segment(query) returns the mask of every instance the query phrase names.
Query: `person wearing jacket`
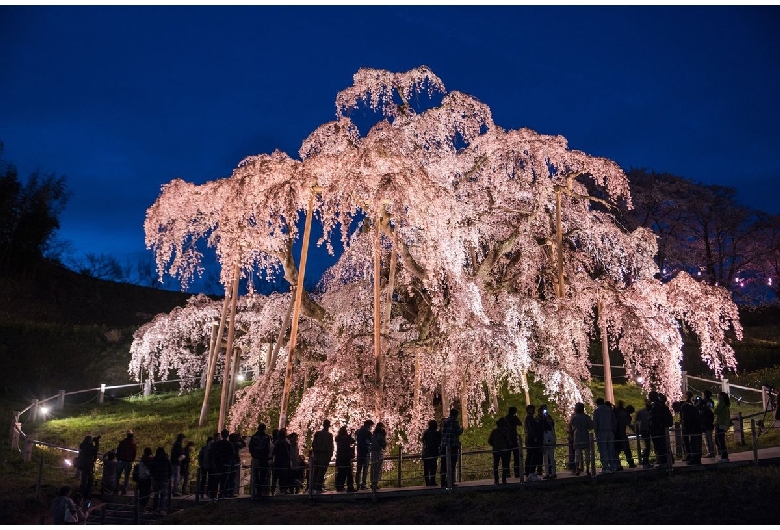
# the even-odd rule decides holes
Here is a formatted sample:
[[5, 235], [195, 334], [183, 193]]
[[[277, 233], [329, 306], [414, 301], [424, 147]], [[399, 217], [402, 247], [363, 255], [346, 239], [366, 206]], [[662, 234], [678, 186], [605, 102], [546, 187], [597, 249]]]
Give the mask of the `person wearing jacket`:
[[59, 491], [59, 495], [53, 499], [50, 510], [53, 520], [53, 524], [57, 525], [66, 524], [76, 524], [79, 520], [84, 518], [84, 515], [79, 507], [71, 497], [71, 490], [70, 486], [62, 486]]
[[713, 434], [715, 428], [714, 403], [712, 399], [712, 393], [709, 389], [705, 389], [701, 398], [698, 402], [698, 406], [701, 418], [702, 425], [703, 437], [707, 450], [706, 458], [713, 458], [715, 455], [715, 448]]
[[510, 457], [512, 461], [513, 469], [515, 478], [520, 478], [521, 474], [520, 461], [520, 448], [518, 428], [522, 426], [522, 422], [517, 415], [517, 407], [512, 406], [508, 408], [508, 412], [505, 417], [507, 420], [510, 430], [510, 436], [511, 446]]
[[278, 432], [276, 441], [273, 447], [273, 467], [277, 474], [279, 481], [279, 495], [284, 495], [293, 492], [294, 486], [291, 481], [291, 457], [290, 444], [287, 438], [287, 433], [286, 428], [281, 428]]
[[[572, 433], [575, 457], [575, 475], [579, 476], [583, 471], [590, 469], [591, 454], [590, 447], [590, 431], [592, 431], [594, 426], [592, 418], [585, 412], [585, 407], [583, 403], [579, 402], [575, 404], [574, 413], [570, 419], [569, 422]], [[587, 471], [587, 475], [590, 476], [591, 472]]]
[[324, 489], [325, 475], [334, 452], [334, 441], [332, 433], [330, 431], [330, 421], [326, 418], [323, 422], [323, 428], [315, 433], [312, 442], [312, 457], [313, 471], [312, 488], [314, 492], [321, 493]]
[[352, 461], [355, 455], [355, 446], [356, 440], [348, 432], [346, 426], [341, 426], [335, 438], [336, 452], [336, 463], [337, 471], [335, 481], [336, 491], [343, 492], [345, 484], [347, 485], [347, 492], [352, 492], [356, 491], [354, 487], [354, 479], [352, 467]]
[[728, 452], [726, 444], [725, 435], [729, 428], [731, 423], [730, 410], [730, 399], [726, 392], [721, 391], [718, 398], [718, 402], [715, 407], [714, 412], [716, 423], [716, 445], [721, 457], [719, 463], [729, 462], [728, 456]]
[[539, 410], [537, 420], [542, 437], [542, 470], [544, 479], [552, 479], [557, 478], [557, 466], [555, 458], [555, 449], [557, 441], [554, 421], [550, 413], [546, 404], [541, 404]]
[[661, 466], [666, 466], [671, 465], [669, 451], [669, 447], [667, 442], [668, 430], [674, 423], [672, 414], [667, 405], [665, 396], [657, 391], [652, 391], [648, 393], [648, 398], [651, 404], [650, 423], [650, 428], [653, 446], [656, 456], [656, 463]]
[[249, 447], [250, 454], [252, 458], [253, 481], [254, 489], [251, 496], [255, 499], [264, 496], [268, 496], [270, 492], [270, 485], [269, 481], [271, 468], [269, 464], [272, 449], [271, 438], [266, 432], [266, 425], [263, 423], [259, 423], [256, 433], [250, 438]]
[[124, 496], [127, 492], [128, 486], [132, 468], [137, 456], [137, 445], [134, 439], [134, 433], [127, 430], [126, 437], [118, 444], [116, 453], [117, 461], [117, 490]]
[[616, 418], [610, 404], [609, 404], [602, 398], [597, 398], [596, 403], [597, 407], [594, 411], [593, 416], [594, 430], [598, 447], [599, 454], [602, 466], [602, 473], [607, 474], [611, 473], [617, 470], [614, 445], [614, 436], [617, 426]]
[[687, 391], [686, 396], [686, 400], [679, 405], [682, 433], [684, 438], [686, 451], [685, 460], [688, 465], [701, 465], [702, 449], [702, 428], [700, 411], [693, 403], [693, 392]]
[[636, 411], [632, 405], [625, 406], [623, 401], [619, 400], [614, 411], [616, 422], [616, 427], [614, 445], [615, 458], [618, 471], [622, 470], [620, 459], [621, 454], [625, 454], [626, 460], [629, 468], [634, 468], [636, 467], [628, 437], [627, 428], [633, 429], [632, 422], [632, 414]]
[[172, 446], [170, 456], [170, 461], [172, 468], [172, 476], [173, 480], [172, 493], [173, 496], [178, 496], [181, 492], [180, 488], [181, 474], [181, 463], [184, 457], [184, 451], [183, 440], [185, 439], [185, 435], [179, 432]]
[[78, 459], [78, 463], [77, 467], [81, 475], [81, 480], [79, 489], [84, 499], [89, 500], [92, 492], [94, 479], [94, 465], [97, 459], [101, 435], [95, 436], [87, 435], [79, 446]]
[[172, 467], [171, 462], [163, 447], [158, 447], [152, 460], [150, 470], [152, 478], [153, 498], [153, 510], [160, 514], [165, 514], [170, 507], [168, 504], [168, 495], [172, 473]]
[[422, 455], [425, 482], [426, 486], [436, 486], [437, 461], [440, 455], [441, 434], [438, 430], [438, 425], [436, 420], [429, 420], [428, 425], [428, 429], [423, 433], [422, 440]]
[[[138, 473], [134, 473], [134, 478], [138, 492], [139, 506], [146, 511], [149, 499], [151, 495], [153, 484], [153, 480], [151, 472], [153, 459], [153, 455], [151, 447], [145, 447], [141, 458], [139, 462], [135, 464], [139, 469]], [[140, 470], [144, 470], [143, 474]]]
[[357, 465], [355, 481], [356, 481], [357, 489], [361, 490], [365, 490], [368, 479], [372, 430], [374, 423], [371, 419], [367, 419], [361, 428], [356, 432], [356, 461]]
[[380, 488], [379, 483], [381, 476], [384, 452], [387, 444], [386, 437], [386, 432], [383, 423], [379, 422], [376, 426], [373, 433], [371, 443], [371, 487], [374, 492]]
[[511, 436], [512, 436], [510, 427], [506, 417], [501, 417], [496, 422], [496, 426], [491, 432], [488, 438], [488, 444], [492, 447], [493, 453], [493, 468], [494, 484], [499, 485], [498, 465], [500, 461], [502, 468], [502, 483], [506, 485], [510, 473], [509, 462], [512, 445]]
[[[441, 431], [441, 444], [440, 448], [441, 460], [440, 480], [442, 488], [449, 488], [450, 484], [455, 485], [455, 472], [460, 449], [460, 436], [463, 432], [463, 428], [460, 425], [458, 419], [459, 411], [455, 408], [450, 409], [449, 417], [442, 422]], [[449, 460], [447, 458], [449, 452]]]
[[526, 408], [526, 415], [524, 423], [524, 429], [526, 450], [525, 473], [526, 480], [531, 481], [541, 480], [536, 473], [536, 469], [542, 465], [542, 460], [543, 442], [542, 435], [539, 429], [539, 424], [534, 417], [535, 406], [529, 404]]

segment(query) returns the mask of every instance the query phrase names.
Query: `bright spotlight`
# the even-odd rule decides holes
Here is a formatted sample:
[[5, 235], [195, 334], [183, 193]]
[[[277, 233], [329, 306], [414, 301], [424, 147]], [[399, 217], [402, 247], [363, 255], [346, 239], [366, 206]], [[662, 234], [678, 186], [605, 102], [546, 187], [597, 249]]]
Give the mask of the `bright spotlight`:
[[238, 374], [237, 376], [237, 380], [240, 382], [244, 381], [245, 379], [244, 375], [242, 374]]
[[41, 414], [45, 416], [49, 411], [49, 407], [44, 406], [40, 408], [40, 410]]

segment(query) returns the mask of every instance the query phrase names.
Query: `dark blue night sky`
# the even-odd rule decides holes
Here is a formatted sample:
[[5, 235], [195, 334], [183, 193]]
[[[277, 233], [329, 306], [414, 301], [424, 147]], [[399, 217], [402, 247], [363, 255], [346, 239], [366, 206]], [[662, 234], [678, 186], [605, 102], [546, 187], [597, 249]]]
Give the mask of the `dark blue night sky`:
[[245, 156], [282, 150], [295, 157], [301, 143], [315, 127], [335, 117], [335, 98], [361, 66], [401, 72], [425, 64], [451, 89], [471, 94], [491, 107], [495, 122], [505, 128], [527, 127], [542, 133], [564, 135], [572, 148], [616, 160], [625, 170], [635, 167], [671, 173], [697, 181], [736, 187], [745, 205], [780, 214], [780, 8], [776, 6], [732, 7], [651, 6], [637, 7], [544, 6], [472, 7], [423, 6], [337, 7], [288, 6], [284, 7], [89, 7], [1, 6], [0, 11], [0, 139], [5, 145], [5, 160], [14, 162], [23, 178], [36, 168], [66, 176], [73, 195], [63, 216], [60, 237], [72, 242], [77, 252], [109, 253], [121, 258], [144, 252], [143, 217], [164, 184], [176, 177], [198, 183], [227, 176]]

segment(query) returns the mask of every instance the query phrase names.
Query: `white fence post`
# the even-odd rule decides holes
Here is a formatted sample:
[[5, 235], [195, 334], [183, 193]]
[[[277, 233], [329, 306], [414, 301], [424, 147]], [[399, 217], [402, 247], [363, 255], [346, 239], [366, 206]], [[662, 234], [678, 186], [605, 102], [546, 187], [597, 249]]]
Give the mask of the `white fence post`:
[[65, 397], [66, 391], [64, 390], [59, 390], [58, 405], [58, 409], [60, 410], [64, 409], [65, 403]]
[[681, 394], [684, 400], [684, 398], [688, 390], [688, 386], [687, 371], [683, 370], [681, 373]]
[[769, 389], [766, 385], [762, 385], [762, 390], [761, 388], [762, 396], [762, 400], [763, 410], [766, 411], [769, 409], [770, 397], [769, 393]]
[[97, 400], [98, 404], [102, 404], [104, 402], [104, 398], [106, 385], [105, 383], [100, 384], [100, 388]]
[[32, 418], [31, 421], [35, 422], [38, 418], [39, 412], [39, 400], [37, 399], [33, 399], [32, 402], [31, 414]]
[[726, 394], [730, 394], [730, 389], [729, 385], [728, 380], [727, 378], [723, 378], [721, 382], [722, 391], [726, 393]]
[[31, 460], [32, 454], [33, 445], [34, 445], [33, 441], [29, 438], [26, 439], [24, 454], [23, 453], [23, 458], [24, 462], [28, 462]]
[[21, 429], [21, 423], [19, 422], [19, 418], [20, 414], [16, 411], [12, 420], [11, 427], [11, 450], [19, 450], [19, 433]]

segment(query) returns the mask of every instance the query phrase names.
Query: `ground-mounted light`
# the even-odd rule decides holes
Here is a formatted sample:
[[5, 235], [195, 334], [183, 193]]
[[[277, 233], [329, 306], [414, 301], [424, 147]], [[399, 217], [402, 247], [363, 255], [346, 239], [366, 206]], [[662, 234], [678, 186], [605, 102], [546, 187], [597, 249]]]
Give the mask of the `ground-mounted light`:
[[243, 374], [239, 374], [237, 375], [237, 379], [239, 382], [243, 382], [245, 380], [245, 376]]

